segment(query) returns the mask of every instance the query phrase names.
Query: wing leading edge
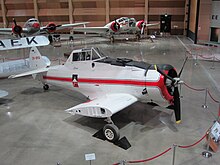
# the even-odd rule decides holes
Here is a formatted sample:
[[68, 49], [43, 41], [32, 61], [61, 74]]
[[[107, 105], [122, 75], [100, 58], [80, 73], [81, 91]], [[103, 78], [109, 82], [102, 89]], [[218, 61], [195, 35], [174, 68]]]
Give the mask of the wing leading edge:
[[110, 94], [104, 96], [85, 103], [80, 104], [76, 106], [70, 108], [66, 110], [65, 111], [73, 115], [77, 114], [80, 115], [84, 116], [101, 118], [110, 117], [114, 114], [129, 106], [134, 103], [138, 101], [139, 100], [135, 97], [129, 94]]

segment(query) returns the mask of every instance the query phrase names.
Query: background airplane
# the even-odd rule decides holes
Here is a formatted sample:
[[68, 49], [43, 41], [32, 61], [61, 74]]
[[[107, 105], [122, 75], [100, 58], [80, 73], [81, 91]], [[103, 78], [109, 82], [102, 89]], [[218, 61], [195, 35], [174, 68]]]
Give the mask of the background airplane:
[[155, 26], [159, 25], [159, 23], [151, 24], [147, 24], [144, 20], [136, 21], [135, 18], [121, 17], [107, 24], [103, 27], [90, 27], [74, 28], [73, 31], [90, 33], [94, 33], [99, 34], [103, 36], [109, 36], [110, 39], [113, 43], [114, 39], [114, 35], [116, 34], [129, 33], [135, 34], [137, 39], [140, 39], [140, 34], [143, 34], [145, 28], [151, 26]]
[[[0, 78], [7, 77], [13, 74], [15, 74], [25, 72], [32, 69], [36, 69], [36, 67], [44, 66], [42, 67], [44, 67], [49, 65], [50, 63], [48, 58], [43, 56], [42, 59], [40, 55], [36, 56], [32, 53], [30, 53], [30, 55], [29, 59], [22, 60], [18, 60], [7, 62], [0, 63]], [[30, 47], [37, 46], [44, 46], [49, 44], [49, 43], [48, 39], [44, 36], [36, 36], [32, 37], [25, 37], [17, 39], [8, 39], [0, 40], [0, 48], [1, 52], [3, 50], [17, 49]], [[8, 95], [8, 92], [1, 90], [0, 91], [0, 98], [4, 97]], [[41, 64], [40, 66], [33, 65], [33, 60], [36, 61], [41, 60]], [[36, 53], [39, 50], [35, 50]], [[46, 63], [43, 66], [42, 64]], [[30, 65], [30, 61], [32, 62]], [[37, 48], [32, 48], [35, 49]]]
[[[69, 24], [56, 25], [55, 23], [51, 22], [46, 25], [41, 27], [39, 22], [37, 19], [33, 18], [28, 19], [28, 21], [24, 24], [23, 28], [19, 25], [17, 24], [15, 19], [13, 17], [13, 24], [12, 28], [0, 28], [0, 33], [2, 33], [4, 34], [8, 32], [20, 37], [22, 37], [21, 33], [22, 34], [24, 34], [24, 36], [28, 36], [44, 34], [48, 34], [55, 32], [55, 31], [73, 27], [87, 24], [88, 22], [84, 22]], [[51, 43], [52, 41], [52, 37], [53, 36], [49, 35], [48, 38]]]
[[135, 61], [131, 59], [122, 58], [112, 59], [113, 58], [103, 56], [99, 49], [95, 48], [90, 49], [84, 49], [74, 50], [69, 57], [64, 65], [55, 66], [39, 69], [16, 75], [10, 76], [13, 78], [31, 75], [36, 75], [35, 78], [41, 81], [45, 90], [49, 88], [49, 84], [62, 87], [73, 91], [77, 91], [81, 93], [89, 99], [89, 101], [72, 107], [66, 110], [69, 113], [73, 115], [77, 114], [79, 115], [98, 118], [106, 118], [107, 123], [103, 129], [103, 133], [106, 139], [113, 142], [119, 139], [119, 131], [117, 127], [111, 119], [112, 115], [122, 110], [132, 104], [138, 101], [145, 102], [153, 102], [160, 106], [165, 107], [172, 106], [174, 110], [177, 124], [181, 121], [180, 102], [178, 84], [181, 82], [179, 78], [181, 74], [186, 61], [178, 75], [174, 67], [168, 64], [153, 65], [148, 63]]

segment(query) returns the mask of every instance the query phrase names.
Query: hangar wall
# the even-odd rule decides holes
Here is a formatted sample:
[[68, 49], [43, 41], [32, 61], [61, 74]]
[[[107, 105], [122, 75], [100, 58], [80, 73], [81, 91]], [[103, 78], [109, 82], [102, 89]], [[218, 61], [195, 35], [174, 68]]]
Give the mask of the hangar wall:
[[211, 20], [210, 22], [212, 7], [212, 0], [200, 0], [200, 8], [198, 24], [198, 38], [197, 36], [198, 42], [202, 42], [206, 41], [204, 42], [211, 41], [209, 40], [210, 36], [209, 38], [210, 32], [210, 28], [211, 24], [210, 26]]
[[[48, 22], [52, 21], [58, 24], [64, 23], [68, 23], [84, 21], [89, 21], [92, 23], [88, 26], [104, 26], [108, 22], [122, 16], [134, 17], [138, 20], [140, 19], [144, 19], [151, 23], [160, 22], [160, 16], [165, 14], [172, 15], [171, 26], [171, 34], [183, 34], [185, 27], [184, 28], [185, 12], [185, 0], [18, 0], [1, 0], [0, 23], [0, 27], [11, 27], [12, 23], [11, 22], [13, 17], [16, 19], [18, 24], [23, 25], [25, 21], [29, 18], [33, 17], [38, 18], [42, 25], [46, 25]], [[153, 33], [155, 31], [159, 31], [161, 27], [152, 27], [148, 29], [149, 33]]]

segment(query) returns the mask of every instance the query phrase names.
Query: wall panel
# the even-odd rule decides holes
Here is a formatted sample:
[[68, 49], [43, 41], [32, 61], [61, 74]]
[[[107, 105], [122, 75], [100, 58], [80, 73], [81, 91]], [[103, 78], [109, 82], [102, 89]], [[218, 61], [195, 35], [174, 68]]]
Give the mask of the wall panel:
[[[120, 17], [124, 16], [133, 17], [137, 20], [141, 20], [145, 18], [150, 23], [155, 23], [160, 21], [160, 15], [167, 14], [172, 15], [172, 29], [180, 31], [184, 29], [182, 25], [183, 25], [185, 12], [185, 0], [36, 0], [35, 9], [34, 6], [34, 0], [5, 0], [5, 5], [8, 11], [6, 17], [10, 21], [14, 16], [19, 24], [23, 24], [29, 17], [34, 17], [34, 12], [38, 17], [39, 21], [44, 25], [51, 21], [58, 23], [69, 23], [71, 18], [71, 22], [76, 22], [87, 21], [92, 22], [88, 26], [104, 26], [107, 22], [107, 20], [111, 21]], [[155, 30], [159, 31], [160, 27], [150, 27], [148, 32]], [[72, 4], [72, 8], [73, 9], [69, 10], [69, 4]], [[146, 6], [148, 8], [145, 8], [145, 3], [147, 3]], [[68, 15], [72, 13], [72, 16]]]

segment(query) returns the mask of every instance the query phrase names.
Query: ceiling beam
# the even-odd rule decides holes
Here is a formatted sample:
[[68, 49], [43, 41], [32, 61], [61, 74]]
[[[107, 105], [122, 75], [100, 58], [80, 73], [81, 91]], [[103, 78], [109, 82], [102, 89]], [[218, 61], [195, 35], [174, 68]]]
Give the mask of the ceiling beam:
[[37, 0], [33, 0], [34, 8], [34, 15], [37, 20], [38, 18], [38, 7]]
[[7, 21], [6, 14], [7, 8], [6, 10], [5, 4], [5, 0], [1, 0], [1, 8], [2, 12], [3, 24], [4, 28], [6, 28], [8, 23]]

